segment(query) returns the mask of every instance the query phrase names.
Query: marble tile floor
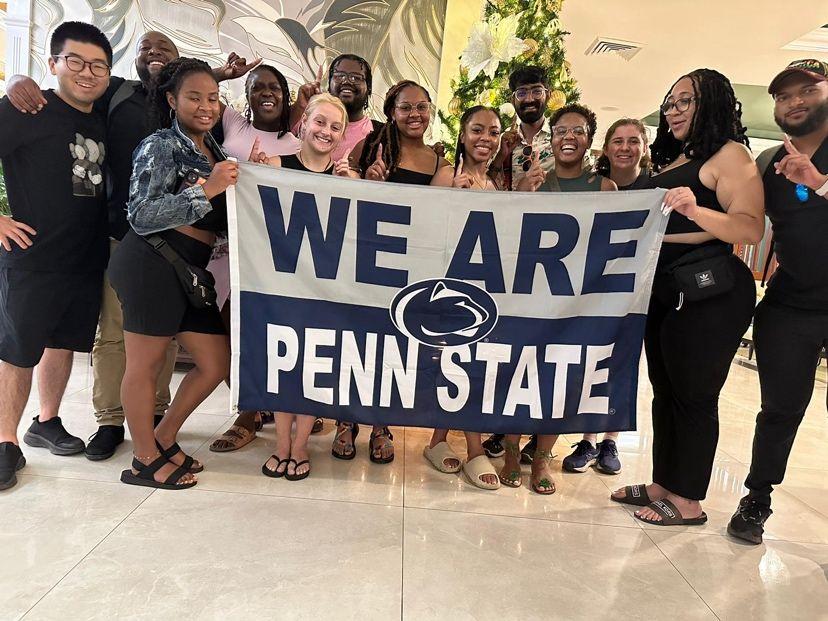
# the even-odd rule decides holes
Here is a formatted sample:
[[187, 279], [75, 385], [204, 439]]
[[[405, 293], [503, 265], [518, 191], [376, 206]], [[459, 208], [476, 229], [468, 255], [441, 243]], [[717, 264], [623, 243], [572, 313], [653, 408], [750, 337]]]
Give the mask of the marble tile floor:
[[[357, 460], [334, 461], [329, 454], [334, 428], [331, 422], [311, 442], [313, 473], [306, 481], [271, 480], [260, 475], [260, 467], [274, 448], [274, 428], [269, 425], [254, 443], [235, 453], [213, 454], [206, 447], [230, 425], [227, 389], [220, 389], [189, 419], [179, 441], [207, 467], [192, 491], [166, 492], [122, 485], [117, 476], [129, 463], [129, 440], [110, 461], [91, 462], [81, 457], [56, 457], [41, 449], [24, 448], [28, 462], [15, 489], [0, 494], [0, 619], [314, 619], [492, 620], [577, 619], [828, 619], [828, 425], [825, 384], [820, 382], [799, 433], [784, 484], [774, 493], [774, 511], [762, 546], [741, 545], [726, 537], [725, 526], [743, 491], [759, 394], [755, 370], [734, 364], [721, 403], [721, 437], [708, 499], [703, 503], [711, 521], [703, 527], [643, 527], [626, 507], [608, 501], [611, 488], [649, 479], [651, 440], [646, 373], [642, 368], [638, 431], [623, 434], [618, 444], [624, 469], [620, 476], [562, 473], [560, 463], [577, 437], [562, 437], [555, 449], [556, 495], [541, 498], [524, 488], [484, 492], [473, 487], [460, 476], [441, 475], [420, 455], [429, 433], [418, 428], [394, 429], [397, 458], [391, 465], [377, 466], [367, 460], [367, 433], [359, 434]], [[91, 411], [91, 374], [86, 356], [78, 356], [61, 413], [69, 430], [86, 438], [97, 429]], [[39, 406], [34, 392], [21, 425], [21, 436]], [[463, 456], [463, 435], [451, 434], [450, 443]]]

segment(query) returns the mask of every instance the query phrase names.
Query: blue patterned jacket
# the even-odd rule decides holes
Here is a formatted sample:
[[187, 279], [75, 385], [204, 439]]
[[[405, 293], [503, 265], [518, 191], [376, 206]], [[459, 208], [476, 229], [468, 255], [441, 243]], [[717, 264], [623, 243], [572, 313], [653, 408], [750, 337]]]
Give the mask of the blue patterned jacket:
[[[172, 128], [159, 130], [142, 141], [133, 153], [133, 170], [130, 182], [129, 200], [127, 206], [127, 219], [137, 234], [146, 235], [194, 223], [211, 211], [212, 207], [200, 185], [193, 185], [177, 192], [188, 173], [195, 170], [203, 179], [208, 177], [212, 167], [208, 159], [179, 127], [178, 122], [174, 119]], [[207, 140], [213, 139], [209, 134]]]

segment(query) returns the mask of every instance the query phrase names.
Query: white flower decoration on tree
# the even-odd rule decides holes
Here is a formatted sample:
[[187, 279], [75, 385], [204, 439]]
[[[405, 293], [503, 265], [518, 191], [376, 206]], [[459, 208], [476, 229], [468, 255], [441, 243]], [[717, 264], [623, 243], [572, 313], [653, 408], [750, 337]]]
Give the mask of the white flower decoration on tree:
[[461, 57], [461, 65], [467, 68], [469, 73], [469, 80], [473, 80], [481, 71], [492, 78], [501, 62], [508, 62], [529, 48], [522, 39], [516, 36], [518, 24], [521, 13], [500, 18], [494, 16], [487, 22], [479, 22], [474, 26], [470, 35], [468, 44]]

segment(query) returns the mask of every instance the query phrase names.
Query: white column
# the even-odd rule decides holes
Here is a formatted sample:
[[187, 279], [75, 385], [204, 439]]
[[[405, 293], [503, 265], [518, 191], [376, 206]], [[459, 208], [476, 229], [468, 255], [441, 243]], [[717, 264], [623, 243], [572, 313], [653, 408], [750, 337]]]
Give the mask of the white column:
[[10, 0], [7, 7], [6, 28], [6, 77], [16, 74], [30, 75], [31, 43], [32, 7], [33, 0]]

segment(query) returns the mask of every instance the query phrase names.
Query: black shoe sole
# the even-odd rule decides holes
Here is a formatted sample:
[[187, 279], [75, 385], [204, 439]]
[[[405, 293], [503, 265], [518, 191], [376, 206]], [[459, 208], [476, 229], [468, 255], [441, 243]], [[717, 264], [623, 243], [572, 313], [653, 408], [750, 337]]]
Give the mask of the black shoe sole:
[[[15, 473], [13, 471], [11, 478], [4, 482], [0, 482], [0, 491], [12, 488], [18, 483], [18, 481]], [[21, 455], [15, 467], [15, 472], [20, 470], [26, 465], [26, 461], [25, 456]]]
[[53, 455], [66, 456], [82, 453], [85, 451], [85, 445], [83, 445], [79, 448], [63, 448], [38, 435], [27, 431], [25, 434], [23, 439], [25, 444], [32, 447], [41, 448], [47, 448]]
[[763, 538], [761, 533], [757, 535], [733, 529], [729, 523], [727, 529], [727, 533], [731, 536], [740, 540], [755, 545], [763, 544]]
[[111, 452], [103, 454], [92, 454], [85, 452], [86, 458], [91, 461], [102, 461], [110, 458], [115, 455], [116, 450], [114, 448]]

